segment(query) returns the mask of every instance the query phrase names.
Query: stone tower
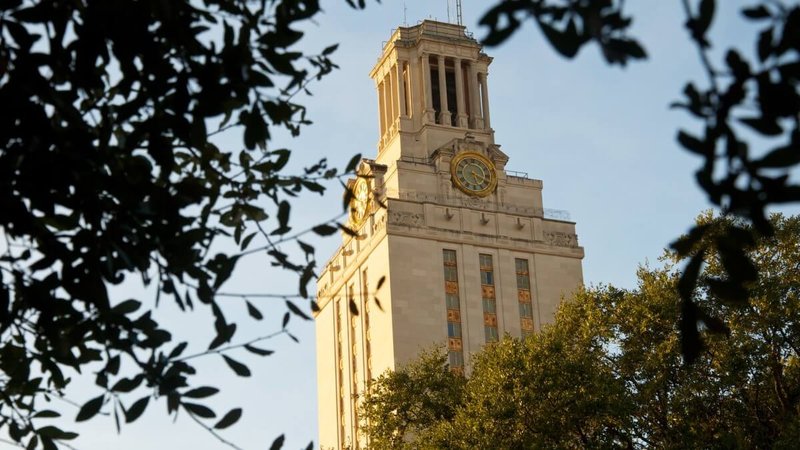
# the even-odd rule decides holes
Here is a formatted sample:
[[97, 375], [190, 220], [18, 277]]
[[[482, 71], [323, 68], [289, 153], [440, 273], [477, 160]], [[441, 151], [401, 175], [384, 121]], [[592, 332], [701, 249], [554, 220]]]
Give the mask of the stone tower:
[[463, 26], [425, 20], [416, 26], [399, 28], [392, 34], [370, 75], [377, 86], [380, 134], [376, 158], [363, 160], [348, 187], [351, 193], [350, 224], [358, 236], [343, 234], [343, 243], [321, 272], [318, 282], [318, 303], [321, 308], [316, 317], [320, 444], [323, 448], [364, 448], [363, 423], [358, 411], [359, 399], [373, 378], [412, 359], [422, 348], [446, 344], [452, 370], [469, 372], [471, 354], [507, 333], [519, 337], [536, 331], [552, 320], [560, 299], [581, 284], [583, 249], [578, 245], [575, 224], [542, 208], [542, 181], [505, 169], [509, 158], [496, 144], [490, 118], [488, 68], [492, 60]]

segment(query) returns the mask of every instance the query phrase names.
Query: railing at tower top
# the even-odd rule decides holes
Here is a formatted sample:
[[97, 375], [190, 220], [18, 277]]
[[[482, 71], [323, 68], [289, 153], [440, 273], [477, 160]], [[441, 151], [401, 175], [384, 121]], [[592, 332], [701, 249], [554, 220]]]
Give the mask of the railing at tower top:
[[456, 40], [466, 40], [475, 41], [473, 33], [467, 31], [463, 26], [426, 20], [419, 22], [416, 26], [408, 27], [398, 27], [392, 34], [399, 33], [398, 39], [405, 41], [415, 41], [424, 36], [428, 36]]

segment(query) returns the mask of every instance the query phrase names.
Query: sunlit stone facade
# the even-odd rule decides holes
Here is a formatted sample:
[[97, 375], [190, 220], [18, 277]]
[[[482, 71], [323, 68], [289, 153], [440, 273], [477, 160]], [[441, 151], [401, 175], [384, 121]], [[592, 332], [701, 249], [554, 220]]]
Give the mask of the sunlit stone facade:
[[322, 270], [318, 283], [319, 310], [316, 321], [320, 443], [323, 448], [367, 448], [358, 406], [371, 379], [414, 358], [420, 349], [438, 345], [447, 345], [452, 370], [469, 372], [471, 354], [504, 334], [519, 336], [534, 332], [553, 319], [558, 302], [582, 283], [583, 249], [578, 244], [574, 223], [542, 206], [542, 181], [505, 169], [509, 159], [495, 143], [491, 126], [488, 81], [490, 58], [462, 26], [425, 20], [417, 26], [397, 28], [383, 49], [382, 55], [370, 74], [377, 86], [380, 134], [376, 158], [362, 160], [356, 177], [349, 184], [353, 194], [350, 223], [359, 236], [343, 235], [343, 244]]

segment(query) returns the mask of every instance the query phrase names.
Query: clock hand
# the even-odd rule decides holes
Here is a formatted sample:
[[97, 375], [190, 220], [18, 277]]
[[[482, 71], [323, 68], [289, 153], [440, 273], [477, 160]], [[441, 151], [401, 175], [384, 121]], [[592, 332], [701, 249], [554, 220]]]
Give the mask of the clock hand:
[[469, 170], [468, 172], [469, 176], [468, 181], [472, 183], [473, 182], [475, 182], [475, 171], [473, 167], [471, 166], [469, 166]]
[[471, 168], [472, 168], [471, 173], [473, 179], [475, 183], [480, 183], [483, 181], [484, 177], [482, 173], [482, 169], [478, 166], [472, 163]]

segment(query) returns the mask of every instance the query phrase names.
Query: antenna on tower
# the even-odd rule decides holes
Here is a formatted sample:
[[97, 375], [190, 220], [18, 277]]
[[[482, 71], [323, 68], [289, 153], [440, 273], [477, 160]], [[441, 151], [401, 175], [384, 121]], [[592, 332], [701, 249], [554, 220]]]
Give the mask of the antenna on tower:
[[408, 26], [407, 21], [407, 6], [405, 0], [403, 3], [403, 7], [404, 15], [403, 22], [404, 26]]
[[450, 23], [451, 23], [450, 5], [450, 1], [452, 0], [446, 0], [447, 10], [447, 22]]
[[456, 6], [457, 24], [461, 26], [463, 26], [462, 2], [461, 0], [460, 0], [456, 0]]

